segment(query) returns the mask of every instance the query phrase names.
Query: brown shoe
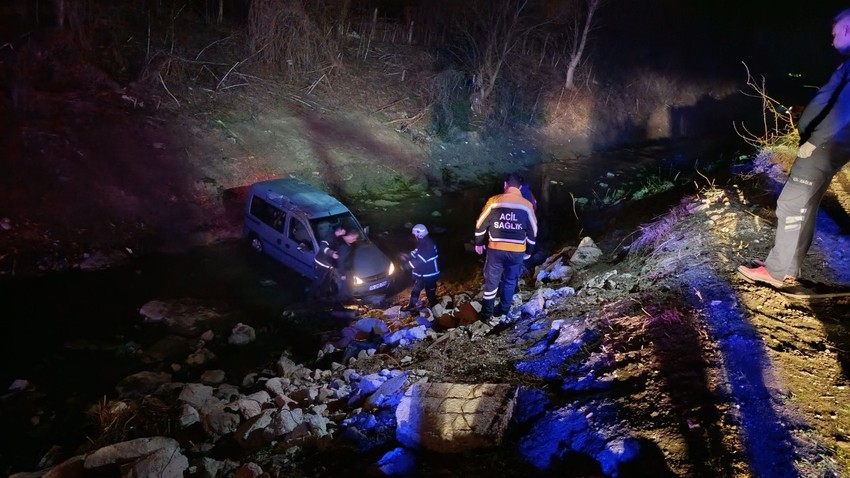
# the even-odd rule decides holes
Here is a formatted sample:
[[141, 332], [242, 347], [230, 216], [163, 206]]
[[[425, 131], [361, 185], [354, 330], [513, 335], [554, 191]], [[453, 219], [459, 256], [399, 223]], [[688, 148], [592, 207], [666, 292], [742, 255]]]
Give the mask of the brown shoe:
[[737, 269], [738, 273], [742, 275], [746, 279], [752, 282], [757, 282], [766, 283], [774, 287], [783, 287], [787, 284], [782, 280], [776, 279], [771, 276], [764, 265], [758, 265], [755, 267], [748, 267], [741, 264]]

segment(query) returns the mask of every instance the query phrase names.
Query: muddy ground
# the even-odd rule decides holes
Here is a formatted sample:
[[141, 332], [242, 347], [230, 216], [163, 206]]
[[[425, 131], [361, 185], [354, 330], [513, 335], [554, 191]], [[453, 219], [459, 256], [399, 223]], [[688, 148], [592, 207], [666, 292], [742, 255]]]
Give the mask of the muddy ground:
[[[770, 171], [770, 158], [760, 158], [756, 172], [721, 180], [705, 177], [675, 207], [656, 210], [652, 199], [630, 205], [623, 213], [645, 218], [644, 225], [594, 238], [606, 254], [603, 261], [569, 281], [579, 292], [548, 310], [546, 321], [567, 320], [594, 332], [596, 338], [568, 356], [540, 358], [549, 372], [543, 375], [516, 368], [531, 355], [522, 324], [480, 341], [452, 340], [437, 348], [422, 344], [397, 353], [415, 358], [408, 367], [430, 371], [432, 381], [515, 383], [548, 388], [560, 404], [615, 403], [621, 424], [657, 450], [657, 476], [850, 476], [850, 361], [850, 308], [846, 299], [811, 302], [789, 300], [771, 289], [744, 282], [734, 273], [738, 263], [765, 256], [771, 244], [776, 183], [785, 163]], [[0, 268], [4, 281], [78, 267], [89, 255], [140, 255], [239, 237], [238, 207], [240, 190], [255, 180], [290, 175], [309, 178], [346, 198], [403, 193], [413, 195], [454, 189], [553, 158], [522, 139], [483, 140], [471, 134], [467, 140], [444, 144], [400, 118], [414, 118], [421, 107], [395, 95], [392, 87], [369, 91], [347, 74], [310, 92], [254, 77], [242, 87], [223, 92], [159, 87], [155, 84], [120, 87], [86, 70], [65, 65], [67, 74], [46, 85], [24, 86], [3, 98], [2, 167], [0, 217]], [[848, 284], [847, 190], [838, 185], [831, 193], [820, 229], [805, 269], [807, 277]], [[526, 475], [503, 450], [465, 465], [468, 476], [482, 476], [497, 463], [514, 476]], [[333, 476], [318, 455], [306, 458], [294, 476]], [[475, 280], [462, 283], [443, 282], [440, 292], [478, 291]], [[375, 358], [371, 368], [400, 367], [396, 355]], [[450, 472], [440, 457], [425, 465], [438, 477]], [[577, 385], [579, 377], [592, 377], [606, 386], [587, 389]], [[605, 276], [602, 288], [582, 290], [582, 283]], [[529, 278], [520, 290], [526, 300], [535, 288]], [[582, 476], [599, 476], [599, 470], [590, 463]], [[577, 243], [565, 243], [565, 254]]]

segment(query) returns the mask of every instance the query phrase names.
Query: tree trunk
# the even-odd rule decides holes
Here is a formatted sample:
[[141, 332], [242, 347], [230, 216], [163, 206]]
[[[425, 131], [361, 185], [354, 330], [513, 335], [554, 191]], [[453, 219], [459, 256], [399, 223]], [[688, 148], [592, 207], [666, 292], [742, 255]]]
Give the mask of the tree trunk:
[[578, 18], [576, 28], [576, 40], [573, 44], [573, 48], [568, 65], [565, 83], [565, 89], [575, 90], [575, 85], [574, 80], [575, 76], [575, 72], [582, 59], [583, 52], [586, 45], [587, 38], [592, 25], [592, 20], [595, 12], [602, 0], [587, 0], [587, 14], [580, 35], [578, 32]]

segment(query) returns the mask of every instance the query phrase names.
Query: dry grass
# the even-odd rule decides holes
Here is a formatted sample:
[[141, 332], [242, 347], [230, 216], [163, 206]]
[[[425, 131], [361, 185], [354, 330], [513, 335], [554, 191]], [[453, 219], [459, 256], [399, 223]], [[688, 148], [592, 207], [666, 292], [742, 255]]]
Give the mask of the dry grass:
[[293, 75], [303, 75], [309, 72], [324, 70], [328, 73], [338, 64], [336, 44], [332, 41], [316, 20], [309, 16], [302, 3], [296, 0], [277, 1], [273, 0], [257, 0], [252, 2], [249, 14], [248, 37], [248, 48], [257, 65], [266, 70]]
[[96, 449], [109, 444], [116, 443], [139, 437], [165, 435], [171, 431], [171, 406], [160, 399], [152, 396], [147, 396], [137, 400], [111, 400], [103, 399], [88, 410], [88, 414], [96, 426], [97, 434], [90, 438], [90, 449]]

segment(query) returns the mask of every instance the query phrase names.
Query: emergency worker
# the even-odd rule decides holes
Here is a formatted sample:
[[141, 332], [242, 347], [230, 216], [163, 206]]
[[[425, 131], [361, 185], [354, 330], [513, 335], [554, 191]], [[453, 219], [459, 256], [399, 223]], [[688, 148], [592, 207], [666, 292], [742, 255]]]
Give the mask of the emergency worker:
[[341, 225], [336, 225], [332, 233], [320, 241], [319, 246], [319, 250], [314, 259], [315, 276], [310, 289], [310, 298], [313, 300], [329, 298], [334, 292], [330, 289], [335, 283], [335, 277], [334, 269], [338, 267], [338, 262], [340, 257], [339, 251], [344, 243], [343, 237], [346, 233], [346, 229]]
[[[524, 260], [530, 258], [536, 243], [537, 223], [533, 205], [521, 195], [522, 178], [516, 174], [509, 174], [503, 183], [504, 193], [493, 196], [486, 203], [476, 223], [475, 234], [475, 252], [480, 255], [487, 251], [484, 268], [484, 285], [482, 309], [480, 313], [480, 320], [489, 321], [494, 315], [498, 317], [509, 313], [517, 282], [522, 270]], [[501, 292], [498, 308], [495, 307], [495, 300], [501, 286]]]
[[351, 230], [345, 232], [342, 236], [342, 244], [340, 245], [338, 253], [337, 268], [334, 275], [336, 280], [337, 290], [336, 303], [341, 304], [350, 303], [352, 300], [351, 281], [350, 272], [354, 267], [353, 263], [355, 258], [356, 243], [360, 238], [360, 233], [356, 230]]
[[408, 262], [414, 281], [409, 302], [401, 308], [402, 312], [416, 309], [422, 291], [424, 288], [429, 307], [434, 307], [437, 302], [436, 292], [437, 280], [440, 274], [438, 262], [439, 253], [436, 246], [431, 238], [425, 224], [416, 224], [412, 229], [412, 233], [418, 242], [416, 248], [410, 252]]

